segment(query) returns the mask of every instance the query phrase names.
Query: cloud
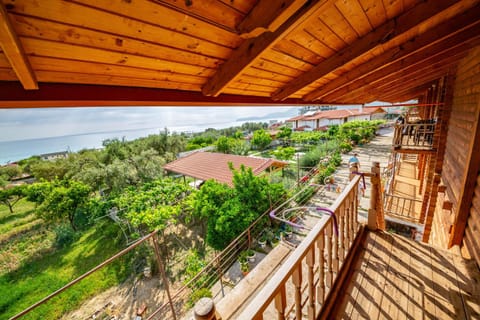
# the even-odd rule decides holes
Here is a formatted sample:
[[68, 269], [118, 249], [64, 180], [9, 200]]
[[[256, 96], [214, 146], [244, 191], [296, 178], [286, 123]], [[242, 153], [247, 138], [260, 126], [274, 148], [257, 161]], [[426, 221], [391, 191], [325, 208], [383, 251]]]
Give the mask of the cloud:
[[237, 119], [252, 116], [265, 116], [269, 114], [290, 109], [294, 107], [144, 107], [99, 107], [61, 108], [23, 109], [0, 109], [0, 141], [6, 141], [30, 139], [89, 133], [141, 129], [147, 128], [184, 127], [197, 126], [201, 127], [216, 126], [223, 124], [227, 125]]

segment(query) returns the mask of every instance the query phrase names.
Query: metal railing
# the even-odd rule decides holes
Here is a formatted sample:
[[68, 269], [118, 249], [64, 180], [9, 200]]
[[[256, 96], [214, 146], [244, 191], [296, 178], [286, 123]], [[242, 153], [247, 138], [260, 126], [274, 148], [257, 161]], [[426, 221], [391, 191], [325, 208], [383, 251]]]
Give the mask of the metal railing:
[[355, 176], [335, 202], [329, 209], [334, 212], [334, 216], [324, 215], [297, 248], [239, 316], [238, 319], [289, 319], [293, 316], [297, 319], [303, 319], [304, 314], [308, 315], [309, 320], [317, 318], [325, 301], [332, 290], [333, 284], [354, 241], [359, 229], [359, 224], [357, 220], [358, 204], [358, 184], [361, 176]]
[[392, 143], [395, 148], [424, 149], [428, 150], [432, 149], [433, 145], [433, 137], [436, 129], [436, 125], [433, 121], [429, 120], [425, 120], [424, 123], [418, 123], [396, 124], [394, 128], [394, 137]]

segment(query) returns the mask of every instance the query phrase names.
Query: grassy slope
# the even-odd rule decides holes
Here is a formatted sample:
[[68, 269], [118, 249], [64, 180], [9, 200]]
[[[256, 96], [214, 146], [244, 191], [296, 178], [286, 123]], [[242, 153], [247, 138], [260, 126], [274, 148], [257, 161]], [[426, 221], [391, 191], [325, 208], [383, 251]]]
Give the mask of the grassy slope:
[[[3, 269], [0, 273], [0, 319], [9, 318], [92, 268], [120, 250], [118, 246], [113, 239], [116, 234], [116, 227], [111, 224], [107, 227], [103, 226], [94, 227], [83, 233], [79, 239], [70, 246], [60, 250], [53, 248], [54, 234], [44, 225], [12, 238], [8, 243], [3, 243], [0, 252], [0, 256], [9, 256], [15, 260], [21, 259], [22, 263], [16, 270], [10, 271], [12, 265], [0, 265]], [[63, 314], [78, 307], [85, 299], [104, 289], [122, 281], [128, 274], [128, 264], [119, 262], [110, 265], [91, 275], [46, 304], [41, 306], [24, 319], [52, 319], [59, 318]], [[0, 207], [0, 229], [14, 231], [32, 221], [26, 218], [33, 214], [31, 204], [25, 203], [15, 208], [14, 218], [9, 218], [10, 213], [4, 211], [5, 207]], [[24, 219], [25, 224], [19, 223], [20, 219]]]

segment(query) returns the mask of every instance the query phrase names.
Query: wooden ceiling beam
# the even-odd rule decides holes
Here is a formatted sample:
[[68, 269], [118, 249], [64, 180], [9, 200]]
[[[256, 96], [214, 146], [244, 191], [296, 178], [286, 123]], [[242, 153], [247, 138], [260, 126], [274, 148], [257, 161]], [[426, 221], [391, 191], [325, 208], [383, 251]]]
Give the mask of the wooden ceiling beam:
[[444, 58], [453, 56], [466, 51], [477, 43], [480, 35], [480, 23], [474, 24], [474, 26], [464, 30], [456, 35], [455, 37], [451, 37], [444, 41], [438, 43], [431, 47], [422, 49], [411, 55], [387, 66], [356, 80], [351, 82], [350, 84], [332, 92], [324, 97], [325, 100], [333, 99], [345, 95], [350, 95], [364, 86], [371, 86], [386, 78], [400, 78], [400, 74], [406, 69], [414, 71], [425, 65], [430, 65]]
[[266, 31], [274, 32], [294, 14], [308, 1], [306, 0], [284, 0], [280, 1], [259, 1], [255, 7], [251, 10], [244, 20], [239, 23], [236, 28], [241, 37], [246, 38], [250, 38], [255, 37]]
[[353, 99], [351, 100], [359, 101], [366, 92], [375, 97], [375, 100], [380, 100], [385, 97], [389, 96], [389, 92], [394, 94], [397, 91], [402, 91], [428, 83], [439, 78], [447, 73], [451, 66], [451, 65], [456, 63], [458, 61], [454, 61], [443, 68], [428, 68], [421, 69], [416, 72], [409, 77], [401, 77], [397, 78], [394, 83], [389, 83], [388, 88], [378, 89], [374, 86], [365, 86], [360, 89], [345, 96], [346, 99]]
[[309, 17], [325, 5], [333, 0], [316, 0], [311, 1], [291, 17], [274, 32], [266, 32], [255, 38], [249, 39], [243, 42], [232, 54], [228, 60], [219, 67], [213, 77], [208, 80], [202, 89], [202, 93], [207, 96], [218, 96], [224, 88], [234, 81], [237, 77], [241, 75], [242, 71], [252, 65], [255, 61], [262, 53], [271, 48], [287, 34], [307, 21]]
[[26, 90], [38, 89], [38, 84], [35, 75], [26, 55], [22, 45], [12, 26], [7, 12], [3, 4], [0, 3], [0, 46], [21, 83]]
[[0, 81], [0, 108], [26, 108], [49, 107], [75, 107], [98, 106], [271, 106], [309, 105], [301, 99], [289, 99], [283, 102], [274, 101], [269, 97], [264, 97], [228, 94], [223, 94], [217, 97], [206, 97], [199, 92], [151, 88], [116, 86], [49, 83], [42, 82], [40, 90], [30, 91], [24, 90], [20, 83], [12, 81]]
[[[391, 82], [384, 84], [382, 88], [378, 88], [374, 85], [365, 86], [358, 90], [347, 95], [346, 97], [350, 99], [354, 99], [358, 100], [362, 96], [363, 92], [368, 92], [380, 100], [383, 98], [388, 97], [391, 92], [394, 96], [396, 91], [408, 91], [408, 89], [417, 87], [430, 82], [435, 81], [442, 76], [449, 72], [452, 66], [456, 64], [461, 57], [458, 57], [450, 61], [444, 60], [438, 62], [440, 63], [423, 67], [408, 75], [406, 74], [395, 77], [395, 79], [390, 79]], [[442, 65], [442, 67], [438, 66]]]
[[308, 101], [320, 100], [324, 97], [351, 84], [359, 79], [388, 66], [409, 56], [427, 49], [431, 52], [441, 49], [445, 44], [438, 43], [455, 36], [460, 31], [467, 27], [471, 27], [478, 24], [479, 5], [474, 8], [457, 16], [442, 24], [422, 34], [399, 47], [393, 48], [344, 74], [323, 86], [305, 95], [303, 98]]
[[272, 96], [274, 100], [282, 100], [293, 94], [333, 71], [368, 52], [377, 46], [387, 42], [401, 35], [415, 27], [419, 24], [428, 20], [437, 14], [447, 9], [459, 1], [452, 0], [428, 0], [421, 2], [416, 6], [397, 17], [388, 21], [379, 27], [333, 55], [292, 81], [286, 86], [276, 91]]
[[434, 83], [437, 83], [437, 80], [434, 80], [427, 83], [418, 86], [413, 88], [410, 87], [397, 90], [393, 90], [388, 94], [382, 96], [383, 101], [393, 101], [391, 100], [400, 101], [404, 101], [419, 97], [423, 95]]

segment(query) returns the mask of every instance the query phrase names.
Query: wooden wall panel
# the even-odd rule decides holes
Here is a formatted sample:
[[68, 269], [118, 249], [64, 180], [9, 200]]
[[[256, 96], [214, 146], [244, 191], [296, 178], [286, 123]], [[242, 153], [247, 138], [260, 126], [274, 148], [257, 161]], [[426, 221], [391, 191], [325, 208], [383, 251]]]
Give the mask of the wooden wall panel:
[[[478, 144], [478, 131], [480, 115], [480, 46], [477, 46], [460, 62], [457, 71], [454, 89], [453, 103], [449, 125], [445, 155], [442, 171], [442, 183], [446, 188], [444, 195], [439, 196], [434, 217], [434, 229], [436, 234], [432, 239], [436, 245], [446, 247], [445, 238], [452, 240], [452, 233], [461, 232], [464, 236], [463, 241], [472, 257], [480, 258], [480, 243], [479, 239], [480, 215], [478, 208], [473, 202], [479, 202], [478, 197], [480, 193], [480, 186], [477, 182], [475, 193], [472, 200], [473, 191], [472, 187], [477, 179], [480, 164], [476, 163]], [[446, 200], [452, 203], [451, 211], [443, 209], [443, 204]], [[459, 213], [460, 208], [467, 205], [468, 209], [464, 218]], [[461, 227], [463, 219], [463, 227], [466, 223], [465, 233]], [[445, 235], [437, 234], [445, 231]], [[469, 203], [464, 204], [466, 198]], [[476, 261], [480, 264], [480, 260]]]

